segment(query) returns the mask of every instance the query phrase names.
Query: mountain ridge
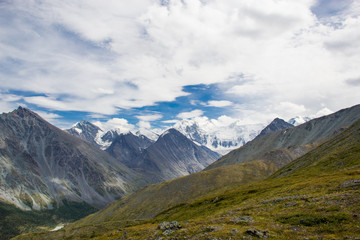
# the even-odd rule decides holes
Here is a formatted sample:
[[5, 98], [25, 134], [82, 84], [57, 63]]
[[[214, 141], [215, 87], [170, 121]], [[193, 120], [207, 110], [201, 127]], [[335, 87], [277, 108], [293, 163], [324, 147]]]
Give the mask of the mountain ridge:
[[279, 130], [290, 128], [295, 126], [294, 125], [284, 121], [285, 120], [278, 118], [276, 118], [262, 130], [257, 137], [260, 136], [265, 135], [265, 134]]
[[69, 134], [47, 122], [37, 114], [27, 109], [21, 107], [9, 113], [0, 114], [0, 162], [2, 170], [0, 196], [3, 201], [10, 202], [23, 209], [50, 209], [59, 207], [63, 200], [79, 202], [84, 201], [93, 206], [101, 207], [146, 183], [141, 180], [141, 176], [117, 161], [109, 155], [91, 144]]
[[307, 152], [319, 144], [338, 134], [346, 127], [352, 124], [360, 118], [360, 105], [355, 105], [355, 106], [341, 110], [332, 114], [317, 118], [295, 127], [279, 131], [271, 132], [265, 135], [256, 137], [255, 139], [249, 142], [244, 146], [232, 151], [215, 162], [206, 168], [205, 170], [220, 166], [227, 165], [249, 161], [256, 159], [264, 159], [269, 152], [274, 150], [283, 151], [290, 151], [295, 157], [299, 157]]
[[141, 169], [141, 172], [153, 177], [154, 182], [168, 180], [190, 174], [201, 170], [220, 157], [220, 155], [203, 146], [199, 146], [175, 129], [169, 129], [159, 136], [158, 140], [143, 151], [139, 157], [134, 160], [135, 164], [134, 169]]

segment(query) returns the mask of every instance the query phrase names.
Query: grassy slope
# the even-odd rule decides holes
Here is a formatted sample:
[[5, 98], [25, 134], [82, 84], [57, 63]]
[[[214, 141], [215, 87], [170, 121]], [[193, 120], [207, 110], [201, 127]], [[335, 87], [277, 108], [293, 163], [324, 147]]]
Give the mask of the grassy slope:
[[[200, 239], [223, 238], [242, 239], [247, 229], [252, 228], [269, 231], [271, 239], [336, 239], [360, 237], [360, 190], [360, 121], [341, 134], [283, 168], [266, 180], [255, 183], [231, 187], [220, 192], [213, 192], [201, 198], [179, 204], [162, 212], [150, 220], [133, 222], [117, 220], [122, 218], [117, 215], [118, 219], [102, 218], [108, 220], [97, 223], [89, 221], [87, 225], [74, 225], [64, 230], [49, 234], [32, 234], [23, 236], [18, 239], [42, 239], [50, 236], [51, 239], [117, 239], [155, 239], [160, 236], [164, 238], [163, 231], [155, 229], [161, 221], [178, 220], [184, 227], [172, 233], [169, 237]], [[235, 222], [234, 217], [250, 216], [255, 222]]]

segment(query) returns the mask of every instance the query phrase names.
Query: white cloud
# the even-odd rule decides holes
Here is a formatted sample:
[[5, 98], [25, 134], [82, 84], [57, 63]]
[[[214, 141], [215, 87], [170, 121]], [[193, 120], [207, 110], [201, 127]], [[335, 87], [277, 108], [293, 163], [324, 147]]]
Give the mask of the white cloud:
[[63, 117], [59, 115], [54, 113], [50, 113], [42, 111], [34, 111], [38, 114], [43, 118], [46, 120], [50, 121], [56, 119], [62, 118]]
[[119, 129], [122, 132], [127, 132], [132, 131], [136, 129], [134, 125], [129, 123], [128, 122], [126, 119], [120, 118], [113, 118], [106, 121], [97, 121], [93, 122], [93, 123], [104, 131], [106, 132], [107, 131], [115, 129]]
[[183, 112], [178, 114], [177, 117], [177, 118], [184, 119], [189, 119], [202, 116], [204, 112], [201, 110], [197, 109], [189, 112]]
[[331, 114], [334, 112], [329, 109], [325, 107], [326, 108], [324, 108], [320, 110], [314, 115], [311, 116], [311, 118], [315, 118], [320, 117]]
[[13, 110], [19, 106], [20, 105], [24, 106], [23, 105], [25, 104], [20, 104], [19, 102], [21, 99], [22, 98], [18, 96], [13, 94], [3, 93], [0, 90], [0, 113], [5, 112], [9, 112]]
[[155, 121], [161, 119], [163, 116], [160, 114], [154, 114], [152, 115], [146, 115], [136, 116], [139, 120], [146, 121]]
[[[345, 83], [347, 79], [358, 79], [360, 59], [360, 10], [358, 1], [352, 1], [351, 6], [344, 6], [338, 16], [328, 16], [320, 21], [310, 10], [316, 1], [310, 0], [297, 1], [257, 0], [202, 1], [198, 0], [169, 1], [169, 6], [163, 6], [154, 0], [115, 1], [83, 0], [24, 1], [17, 0], [1, 3], [0, 16], [0, 91], [16, 90], [35, 94], [19, 93], [15, 98], [23, 99], [28, 103], [55, 110], [87, 111], [96, 114], [109, 115], [118, 113], [120, 107], [126, 109], [152, 105], [162, 101], [174, 101], [178, 97], [188, 95], [182, 88], [187, 85], [208, 84], [227, 85], [222, 94], [231, 95], [234, 117], [254, 122], [274, 114], [287, 116], [294, 112], [302, 112], [308, 115], [317, 111], [323, 102], [329, 109], [340, 109], [360, 102], [360, 97], [356, 88]], [[247, 82], [239, 83], [228, 77], [239, 72], [252, 77]], [[10, 108], [17, 100], [6, 98], [0, 105], [0, 110]], [[179, 114], [178, 118], [189, 118], [203, 115], [199, 109], [194, 112]], [[220, 101], [208, 101], [208, 106], [229, 107], [230, 102]], [[282, 103], [293, 103], [292, 108]], [[153, 120], [139, 119], [145, 123]]]
[[150, 114], [152, 115], [147, 115], [135, 116], [140, 120], [137, 124], [137, 126], [141, 129], [149, 129], [151, 128], [151, 124], [150, 122], [158, 120], [162, 118], [163, 116], [160, 114]]
[[137, 125], [138, 125], [140, 129], [150, 129], [151, 127], [151, 126], [150, 122], [146, 121], [139, 121]]
[[227, 107], [232, 105], [233, 103], [230, 101], [224, 100], [220, 100], [222, 101], [208, 101], [207, 106], [216, 107]]
[[174, 124], [180, 121], [181, 120], [166, 120], [161, 122], [164, 122], [162, 123], [169, 124]]

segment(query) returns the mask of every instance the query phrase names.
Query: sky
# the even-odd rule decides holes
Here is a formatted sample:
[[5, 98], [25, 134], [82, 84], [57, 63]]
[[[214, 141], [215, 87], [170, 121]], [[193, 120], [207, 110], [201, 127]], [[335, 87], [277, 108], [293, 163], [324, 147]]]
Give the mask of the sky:
[[360, 103], [360, 1], [356, 0], [183, 0], [134, 0], [130, 1], [110, 0], [0, 0], [0, 112], [9, 112], [21, 105], [35, 111], [58, 127], [69, 128], [76, 122], [82, 120], [96, 122], [106, 128], [123, 127], [133, 129], [163, 129], [180, 120], [200, 117], [239, 120], [245, 124], [270, 122], [275, 117], [286, 119], [297, 116], [317, 117]]

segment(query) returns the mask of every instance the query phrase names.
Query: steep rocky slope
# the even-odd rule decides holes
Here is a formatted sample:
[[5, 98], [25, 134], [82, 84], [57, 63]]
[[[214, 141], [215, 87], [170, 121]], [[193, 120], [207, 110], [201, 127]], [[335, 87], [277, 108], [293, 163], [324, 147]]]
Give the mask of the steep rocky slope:
[[23, 209], [48, 209], [55, 208], [62, 204], [63, 200], [78, 202], [84, 201], [89, 204], [97, 207], [101, 207], [114, 200], [134, 190], [137, 186], [145, 184], [139, 175], [100, 149], [55, 127], [30, 110], [21, 107], [10, 113], [0, 114], [0, 200], [14, 204]]
[[340, 133], [345, 128], [352, 124], [360, 118], [360, 105], [357, 105], [350, 108], [344, 109], [332, 114], [320, 118], [314, 119], [296, 127], [269, 133], [265, 135], [257, 137], [253, 140], [242, 147], [227, 154], [206, 168], [207, 170], [221, 166], [256, 160], [267, 160], [269, 157], [278, 159], [280, 164], [284, 158], [285, 164], [294, 159], [301, 156], [319, 144], [327, 140]]
[[66, 131], [72, 135], [80, 138], [85, 141], [92, 143], [95, 146], [100, 148], [102, 147], [96, 140], [97, 135], [101, 134], [103, 131], [97, 126], [89, 122], [85, 121], [81, 121], [77, 123], [71, 128], [66, 130]]
[[153, 143], [153, 141], [143, 135], [137, 136], [130, 132], [126, 134], [121, 134], [117, 137], [115, 139], [112, 143], [106, 150], [109, 154], [124, 164], [129, 167], [135, 167], [135, 163], [134, 160], [141, 155], [141, 153]]
[[198, 146], [178, 131], [174, 129], [169, 129], [160, 136], [157, 141], [144, 150], [132, 163], [130, 166], [134, 169], [141, 172], [150, 177], [152, 182], [158, 182], [172, 179], [200, 171], [220, 157], [218, 153], [212, 151], [203, 146]]

